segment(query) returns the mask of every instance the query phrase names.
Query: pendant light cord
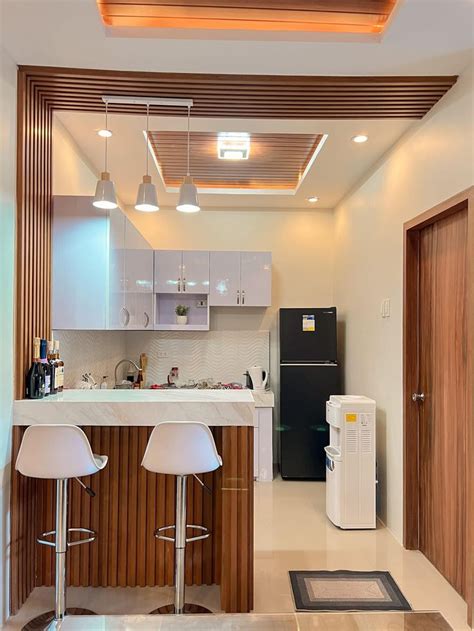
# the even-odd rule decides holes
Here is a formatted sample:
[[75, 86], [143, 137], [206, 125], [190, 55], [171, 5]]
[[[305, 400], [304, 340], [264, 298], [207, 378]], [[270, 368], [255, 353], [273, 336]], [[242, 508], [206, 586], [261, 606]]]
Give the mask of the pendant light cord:
[[147, 112], [146, 133], [146, 137], [145, 141], [146, 145], [146, 174], [148, 177], [148, 157], [149, 149], [148, 151], [149, 135], [149, 103], [147, 103]]
[[[105, 172], [107, 172], [108, 154], [108, 138], [106, 134], [105, 139]], [[106, 99], [105, 104], [105, 128], [107, 132], [108, 130], [108, 102]]]
[[188, 111], [187, 132], [187, 176], [190, 176], [190, 111], [191, 109], [189, 105], [188, 107]]

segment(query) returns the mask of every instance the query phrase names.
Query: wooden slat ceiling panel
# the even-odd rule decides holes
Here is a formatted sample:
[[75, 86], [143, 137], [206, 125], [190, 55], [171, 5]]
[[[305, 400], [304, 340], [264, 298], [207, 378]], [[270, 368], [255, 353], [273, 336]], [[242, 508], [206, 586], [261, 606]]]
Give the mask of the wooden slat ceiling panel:
[[[304, 134], [276, 134], [254, 133], [250, 134], [251, 148], [248, 160], [234, 161], [217, 159], [217, 132], [192, 132], [190, 166], [195, 183], [202, 188], [236, 188], [258, 189], [283, 188], [292, 189], [296, 187], [309, 161], [322, 139], [322, 135]], [[186, 171], [187, 149], [187, 133], [163, 131], [150, 133], [150, 141], [161, 170], [166, 186], [173, 187], [179, 186]]]
[[105, 25], [115, 27], [164, 28], [190, 28], [321, 32], [363, 33], [381, 34], [396, 4], [396, 0], [97, 0], [98, 9]]
[[[91, 111], [104, 111], [102, 95], [160, 98], [193, 98], [195, 103], [192, 112], [193, 117], [275, 119], [341, 119], [422, 118], [456, 81], [456, 76], [426, 77], [407, 76], [401, 77], [323, 77], [301, 76], [177, 74], [24, 67], [33, 88], [53, 109]], [[181, 116], [185, 114], [183, 108], [153, 107], [149, 108], [152, 115]], [[143, 111], [143, 107], [130, 105], [110, 105], [110, 112], [137, 114]]]

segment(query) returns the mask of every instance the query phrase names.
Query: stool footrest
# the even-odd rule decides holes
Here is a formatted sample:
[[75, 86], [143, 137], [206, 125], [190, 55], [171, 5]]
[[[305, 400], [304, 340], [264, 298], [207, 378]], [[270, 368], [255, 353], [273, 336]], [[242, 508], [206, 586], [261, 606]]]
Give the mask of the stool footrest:
[[210, 533], [209, 529], [203, 526], [197, 525], [187, 525], [186, 528], [188, 528], [198, 530], [204, 532], [205, 534], [186, 538], [186, 543], [188, 543], [206, 539], [210, 536], [211, 533]]
[[[76, 541], [68, 541], [66, 546], [70, 547], [87, 543], [95, 541], [97, 534], [95, 531], [86, 528], [72, 527], [67, 530], [68, 533], [75, 532], [86, 533], [91, 535], [90, 537]], [[52, 530], [40, 534], [40, 535], [36, 540], [38, 544], [54, 547], [56, 546], [56, 540], [49, 541], [44, 537], [51, 537], [56, 535], [56, 531]]]
[[175, 538], [160, 534], [160, 533], [164, 532], [168, 530], [174, 530], [176, 529], [175, 525], [170, 525], [172, 526], [166, 526], [158, 528], [155, 530], [154, 535], [156, 538], [161, 540], [168, 541], [173, 543], [175, 542]]
[[[195, 525], [186, 525], [186, 528], [189, 528], [197, 530], [202, 531], [204, 534], [186, 538], [186, 543], [188, 543], [206, 539], [211, 535], [209, 529], [203, 526]], [[175, 543], [175, 538], [165, 535], [160, 533], [170, 530], [176, 530], [176, 526], [174, 525], [157, 528], [154, 532], [154, 536], [158, 539]]]

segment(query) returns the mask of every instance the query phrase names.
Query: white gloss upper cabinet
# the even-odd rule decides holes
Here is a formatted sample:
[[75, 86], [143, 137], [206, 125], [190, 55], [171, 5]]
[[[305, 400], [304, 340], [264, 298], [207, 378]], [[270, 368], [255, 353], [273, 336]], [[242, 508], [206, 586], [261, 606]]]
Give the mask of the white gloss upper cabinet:
[[182, 252], [177, 250], [155, 250], [154, 255], [154, 289], [155, 293], [179, 293], [181, 286], [181, 274]]
[[181, 290], [186, 293], [193, 294], [209, 294], [209, 276], [210, 272], [209, 251], [182, 251], [182, 283]]
[[241, 306], [266, 307], [271, 305], [271, 272], [272, 257], [270, 252], [240, 252], [240, 272], [241, 296], [240, 298]]
[[110, 210], [109, 219], [109, 329], [125, 329], [144, 330], [153, 328], [153, 251], [146, 241], [126, 217], [120, 209]]
[[109, 227], [107, 213], [94, 207], [92, 197], [66, 196], [54, 196], [53, 202], [52, 247], [52, 328], [71, 330], [94, 330], [107, 328], [107, 278], [108, 252], [107, 248]]
[[229, 252], [210, 252], [210, 291], [209, 302], [210, 306], [236, 306], [240, 305], [240, 252]]
[[271, 305], [271, 252], [210, 252], [210, 306], [266, 307]]
[[205, 251], [191, 251], [155, 250], [154, 277], [154, 289], [155, 293], [170, 293], [209, 294], [209, 252]]

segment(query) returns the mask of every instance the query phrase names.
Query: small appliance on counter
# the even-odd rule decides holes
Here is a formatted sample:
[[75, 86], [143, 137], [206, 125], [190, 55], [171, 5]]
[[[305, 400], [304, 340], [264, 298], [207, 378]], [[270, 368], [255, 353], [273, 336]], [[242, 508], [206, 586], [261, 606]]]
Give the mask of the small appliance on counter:
[[376, 425], [375, 420], [376, 401], [363, 396], [343, 395], [339, 396], [331, 396], [326, 405], [326, 418], [330, 431], [330, 445], [325, 447], [326, 457], [326, 514], [333, 523], [343, 529], [367, 529], [376, 527]]
[[268, 380], [268, 371], [263, 370], [261, 366], [254, 366], [249, 368], [247, 373], [251, 383], [250, 388], [256, 390], [260, 391], [265, 390]]
[[326, 402], [332, 394], [340, 394], [340, 370], [337, 360], [337, 314], [335, 306], [326, 308], [280, 308], [279, 321], [280, 384], [280, 463], [282, 479], [325, 480], [326, 473], [324, 448], [329, 443], [329, 433], [326, 421]]

